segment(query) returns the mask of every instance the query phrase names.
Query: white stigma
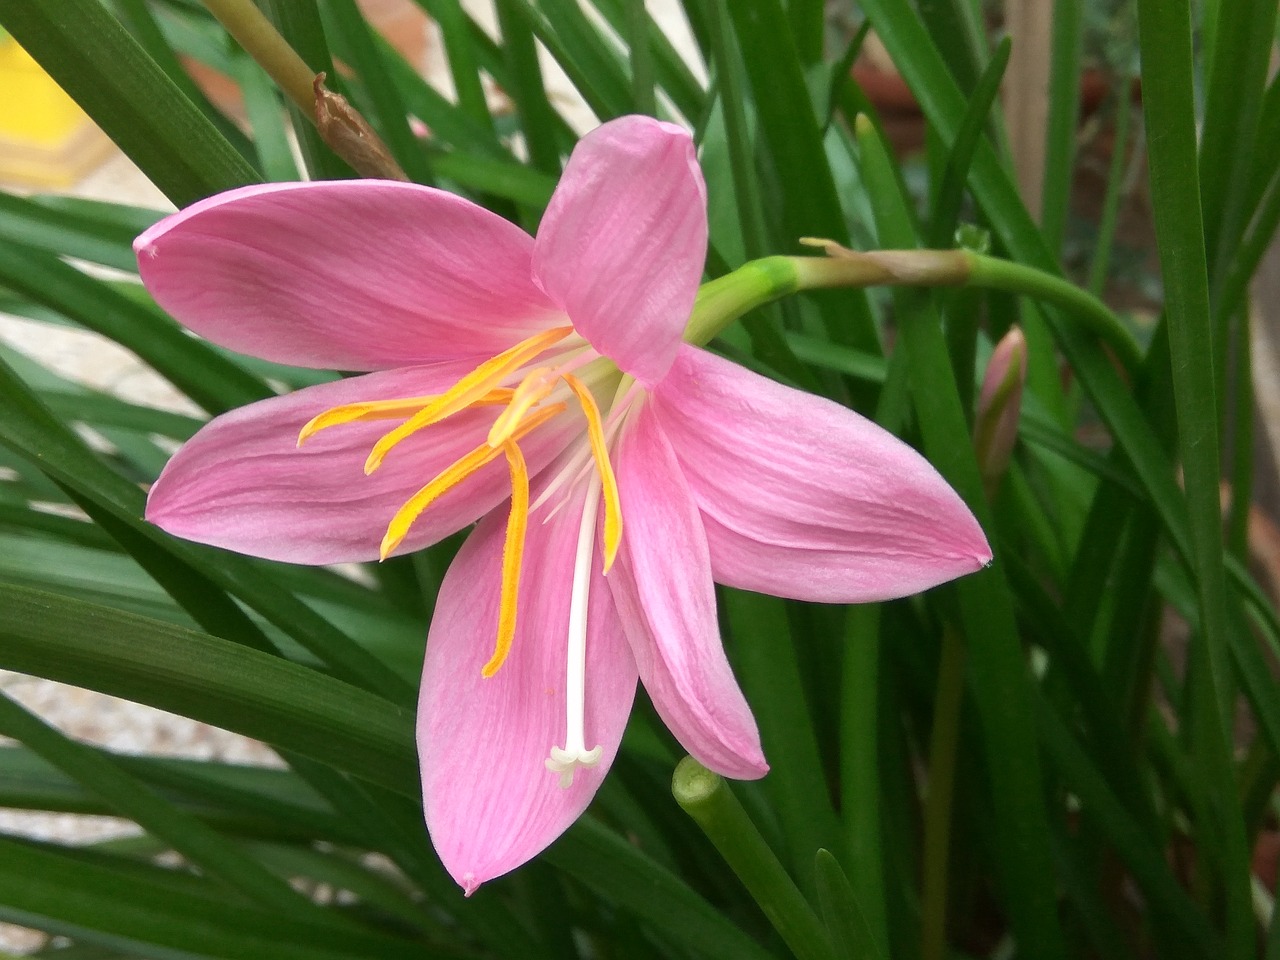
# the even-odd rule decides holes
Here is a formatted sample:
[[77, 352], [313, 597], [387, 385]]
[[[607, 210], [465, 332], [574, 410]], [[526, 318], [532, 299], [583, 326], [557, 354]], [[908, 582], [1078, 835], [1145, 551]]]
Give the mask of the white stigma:
[[603, 750], [598, 745], [588, 750], [585, 745], [584, 717], [585, 713], [585, 675], [588, 593], [596, 534], [596, 523], [600, 491], [600, 480], [594, 475], [589, 482], [579, 530], [569, 617], [565, 686], [566, 700], [566, 736], [564, 748], [553, 746], [545, 763], [547, 769], [559, 775], [560, 788], [568, 788], [572, 783], [574, 772], [580, 766], [589, 767], [599, 763]]

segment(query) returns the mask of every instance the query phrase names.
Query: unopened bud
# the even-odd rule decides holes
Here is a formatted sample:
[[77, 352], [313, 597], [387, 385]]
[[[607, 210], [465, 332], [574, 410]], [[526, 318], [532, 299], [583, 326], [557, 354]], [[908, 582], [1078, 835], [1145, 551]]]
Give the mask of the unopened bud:
[[974, 432], [974, 443], [988, 498], [993, 496], [1008, 466], [1016, 439], [1023, 391], [1027, 370], [1027, 344], [1022, 331], [1015, 325], [997, 344], [985, 373], [979, 397]]

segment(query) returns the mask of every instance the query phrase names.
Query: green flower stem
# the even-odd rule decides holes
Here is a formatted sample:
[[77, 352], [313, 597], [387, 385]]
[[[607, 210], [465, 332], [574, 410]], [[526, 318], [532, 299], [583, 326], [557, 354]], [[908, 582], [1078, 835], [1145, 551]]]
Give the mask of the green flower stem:
[[964, 687], [964, 649], [961, 635], [949, 624], [944, 628], [930, 747], [930, 765], [924, 811], [923, 885], [921, 911], [921, 960], [942, 960], [946, 955], [946, 930], [949, 860], [954, 784]]
[[977, 287], [1002, 290], [1061, 306], [1109, 346], [1122, 365], [1131, 372], [1137, 369], [1143, 356], [1137, 343], [1118, 317], [1093, 295], [1053, 275], [1031, 267], [965, 250], [897, 250], [856, 252], [822, 240], [832, 255], [827, 257], [772, 256], [748, 262], [734, 272], [705, 284], [700, 291], [685, 336], [686, 341], [702, 346], [746, 312], [791, 293], [815, 289], [885, 285], [930, 287], [939, 286]]
[[684, 335], [686, 341], [696, 345], [705, 345], [738, 318], [758, 307], [800, 290], [795, 261], [800, 258], [771, 256], [747, 262], [733, 272], [702, 285]]
[[315, 116], [315, 96], [313, 85], [315, 74], [251, 0], [205, 0], [205, 5], [209, 10], [253, 59], [264, 68], [285, 94], [309, 117]]
[[691, 757], [685, 757], [677, 766], [673, 775], [672, 792], [677, 802], [698, 824], [751, 894], [798, 960], [834, 960], [833, 950], [824, 927], [722, 778], [708, 770]]
[[[205, 0], [205, 5], [249, 55], [262, 67], [285, 94], [316, 127], [323, 142], [362, 176], [401, 181], [410, 180], [371, 125], [343, 98], [326, 89], [323, 83], [325, 74], [312, 70], [252, 0]], [[363, 52], [371, 54], [359, 66], [367, 67], [378, 60], [369, 37], [365, 35]], [[343, 17], [360, 17], [354, 6], [346, 8], [339, 5], [334, 15], [341, 24]], [[353, 35], [353, 43], [362, 39]]]
[[1116, 358], [1128, 372], [1136, 373], [1142, 362], [1142, 351], [1133, 336], [1116, 315], [1092, 294], [1058, 277], [1035, 268], [993, 257], [968, 253], [972, 269], [970, 285], [1018, 294], [1061, 307], [1111, 348]]

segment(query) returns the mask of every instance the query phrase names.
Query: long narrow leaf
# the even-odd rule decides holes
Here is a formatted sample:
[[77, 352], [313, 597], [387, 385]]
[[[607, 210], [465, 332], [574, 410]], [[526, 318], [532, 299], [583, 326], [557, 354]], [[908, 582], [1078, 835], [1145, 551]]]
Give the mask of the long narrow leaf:
[[0, 628], [0, 667], [86, 687], [186, 715], [258, 739], [276, 743], [410, 795], [417, 794], [410, 712], [320, 673], [209, 635], [44, 592], [0, 584], [0, 600], [6, 613]]
[[112, 868], [52, 848], [0, 838], [0, 853], [6, 868], [0, 872], [0, 918], [150, 957], [213, 957], [231, 960], [349, 960], [353, 957], [388, 958], [419, 958], [440, 956], [424, 945], [372, 934], [353, 933], [286, 918], [277, 913], [218, 900], [136, 872]]

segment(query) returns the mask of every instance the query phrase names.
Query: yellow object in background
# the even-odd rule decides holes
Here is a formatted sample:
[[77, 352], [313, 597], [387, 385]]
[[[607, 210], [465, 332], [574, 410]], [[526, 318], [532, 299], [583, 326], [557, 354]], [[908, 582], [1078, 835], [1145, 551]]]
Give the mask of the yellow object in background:
[[69, 186], [99, 164], [113, 150], [113, 145], [71, 99], [11, 37], [0, 38], [0, 180], [47, 188]]

